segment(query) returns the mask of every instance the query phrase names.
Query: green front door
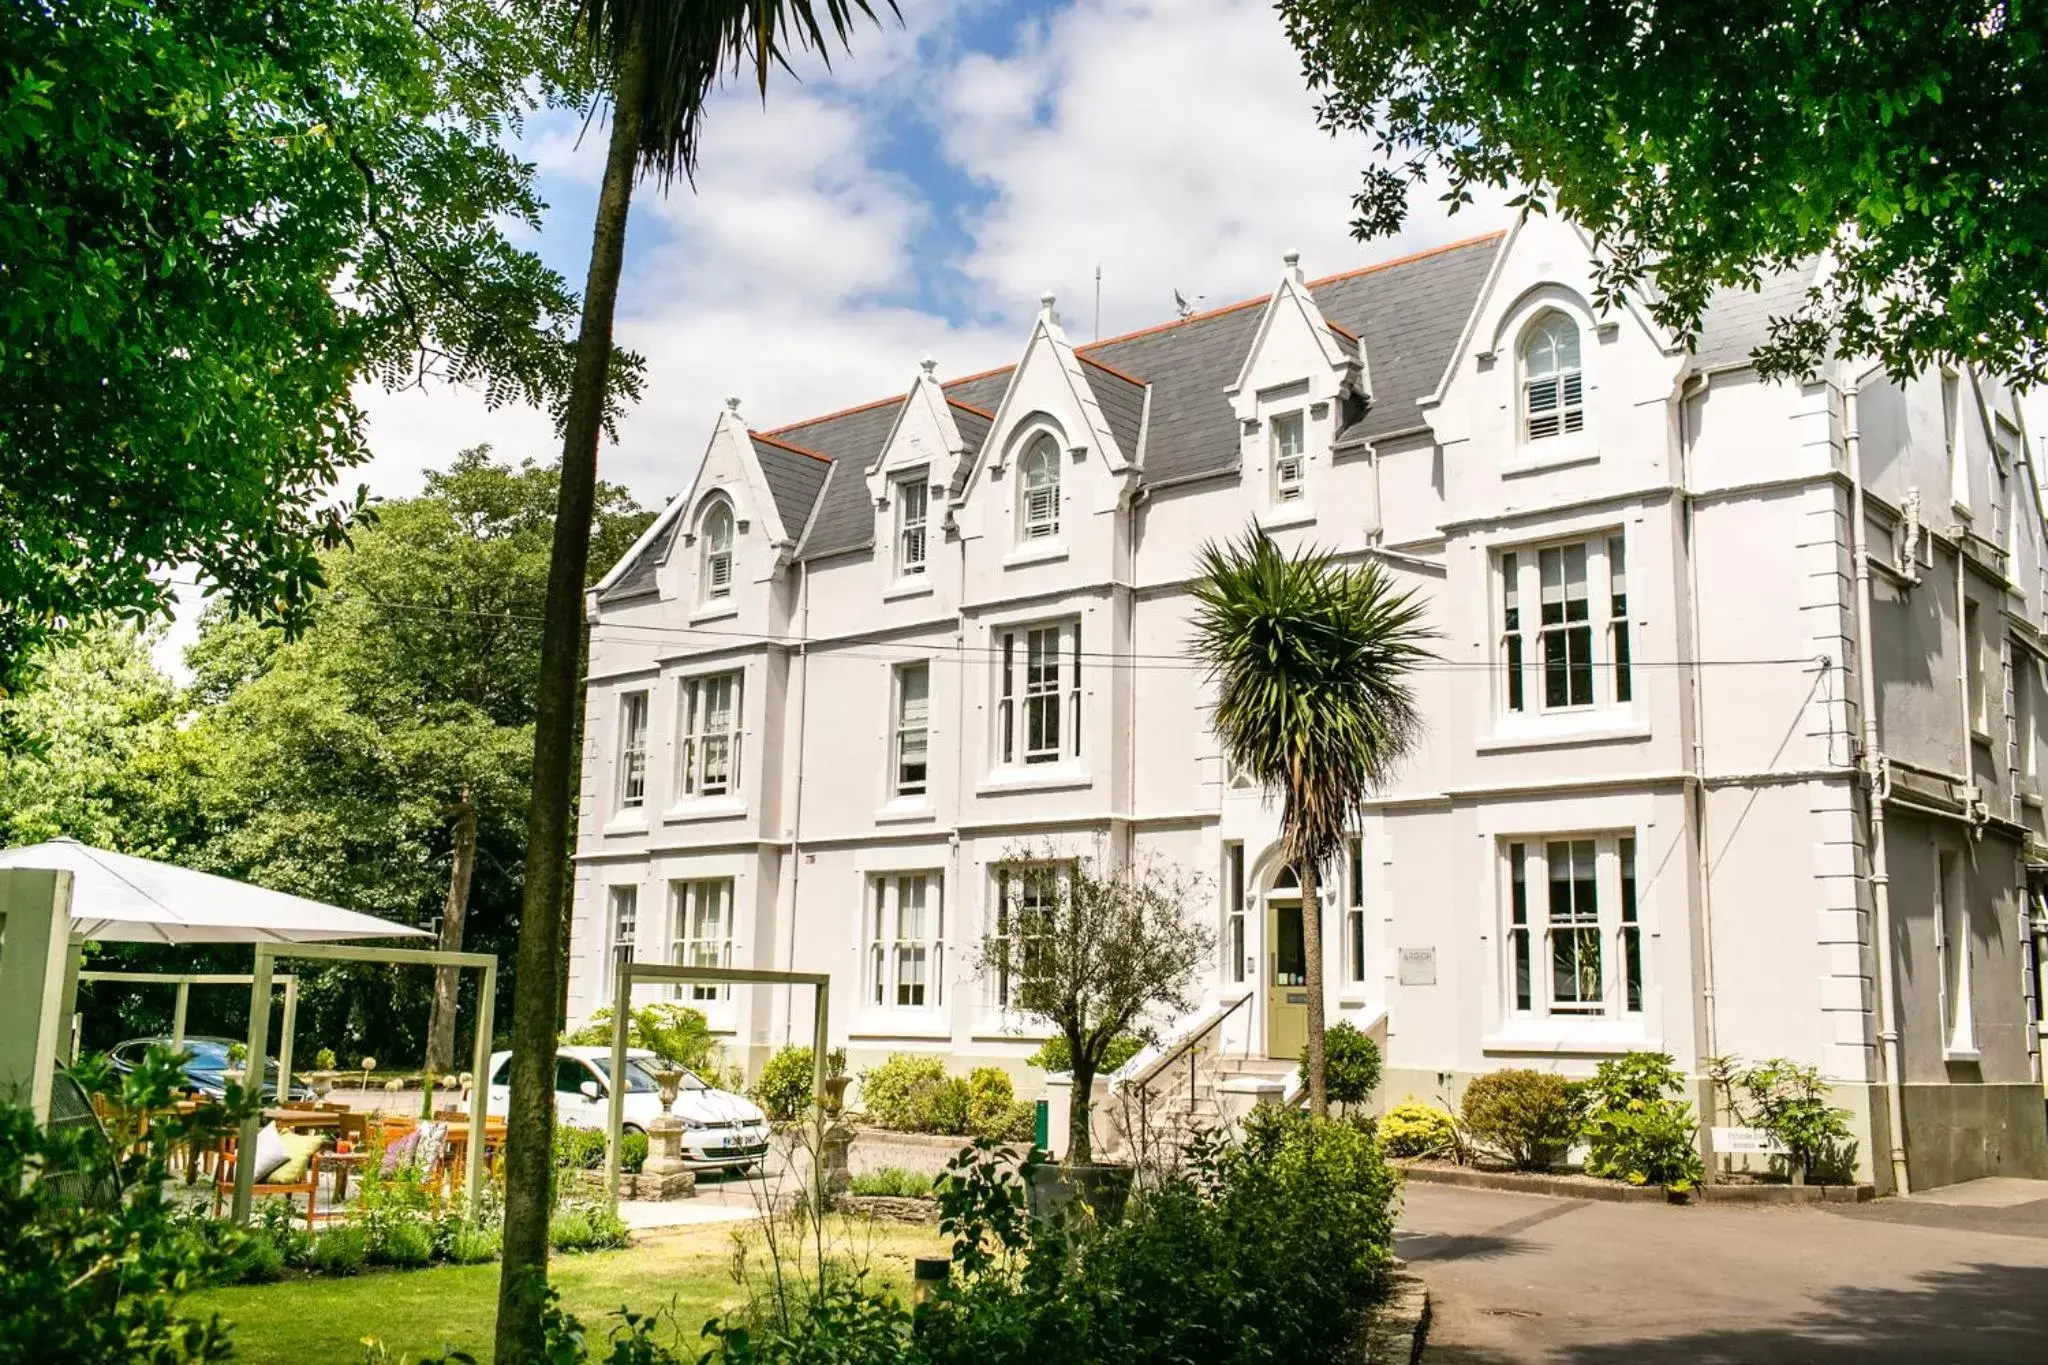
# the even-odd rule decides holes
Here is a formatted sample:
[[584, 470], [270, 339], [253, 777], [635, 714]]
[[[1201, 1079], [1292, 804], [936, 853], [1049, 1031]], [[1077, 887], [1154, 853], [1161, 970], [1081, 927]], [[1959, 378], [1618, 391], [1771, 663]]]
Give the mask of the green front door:
[[1274, 1058], [1297, 1059], [1305, 1044], [1308, 1001], [1302, 905], [1297, 901], [1270, 901], [1267, 908], [1267, 1056]]

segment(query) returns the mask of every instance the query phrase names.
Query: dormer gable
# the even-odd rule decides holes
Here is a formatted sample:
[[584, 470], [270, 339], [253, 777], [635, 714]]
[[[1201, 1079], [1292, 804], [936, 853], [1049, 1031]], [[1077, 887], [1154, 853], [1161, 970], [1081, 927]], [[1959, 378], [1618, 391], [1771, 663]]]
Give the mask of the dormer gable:
[[1333, 325], [1324, 315], [1306, 284], [1296, 252], [1287, 254], [1279, 283], [1268, 297], [1235, 378], [1225, 391], [1240, 429], [1240, 478], [1260, 522], [1273, 526], [1311, 522], [1319, 495], [1327, 484], [1337, 433], [1363, 409], [1367, 358], [1357, 334]]
[[1327, 376], [1331, 392], [1348, 384], [1359, 393], [1370, 393], [1369, 373], [1358, 335], [1329, 322], [1316, 303], [1303, 275], [1298, 252], [1285, 255], [1281, 280], [1269, 296], [1238, 373], [1226, 390], [1236, 406], [1241, 421], [1251, 418], [1252, 397], [1261, 389]]
[[1012, 372], [969, 480], [970, 484], [983, 474], [1002, 475], [1015, 427], [1035, 411], [1045, 412], [1061, 430], [1068, 454], [1075, 462], [1085, 460], [1092, 452], [1114, 476], [1135, 474], [1137, 450], [1123, 447], [1089, 377], [1091, 368], [1117, 384], [1142, 387], [1142, 381], [1096, 361], [1086, 361], [1078, 355], [1059, 324], [1052, 294], [1044, 294], [1021, 358]]
[[934, 544], [943, 526], [949, 524], [947, 497], [955, 469], [966, 456], [970, 445], [960, 426], [955, 404], [936, 377], [936, 361], [926, 358], [899, 407], [887, 435], [863, 473], [875, 518], [872, 544], [892, 580], [905, 584], [930, 581]]

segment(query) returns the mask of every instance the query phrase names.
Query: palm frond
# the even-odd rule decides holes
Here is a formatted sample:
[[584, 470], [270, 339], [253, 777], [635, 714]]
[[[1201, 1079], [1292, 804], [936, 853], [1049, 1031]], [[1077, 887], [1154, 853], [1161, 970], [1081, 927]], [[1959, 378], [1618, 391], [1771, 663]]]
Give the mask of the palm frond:
[[666, 185], [679, 173], [693, 177], [698, 158], [705, 105], [727, 71], [735, 78], [750, 65], [763, 95], [773, 66], [787, 68], [794, 52], [814, 53], [829, 66], [834, 48], [848, 46], [857, 19], [879, 22], [878, 8], [901, 18], [894, 0], [784, 0], [578, 0], [576, 31], [607, 80], [620, 68], [637, 19], [648, 25], [649, 67], [639, 161]]
[[1218, 689], [1214, 725], [1227, 758], [1265, 787], [1284, 794], [1283, 831], [1290, 861], [1326, 862], [1355, 824], [1365, 801], [1388, 782], [1421, 733], [1421, 719], [1409, 679], [1416, 666], [1431, 657], [1424, 602], [1412, 591], [1399, 591], [1376, 562], [1347, 567], [1318, 549], [1290, 556], [1256, 526], [1235, 543], [1207, 543], [1200, 552], [1193, 646]]

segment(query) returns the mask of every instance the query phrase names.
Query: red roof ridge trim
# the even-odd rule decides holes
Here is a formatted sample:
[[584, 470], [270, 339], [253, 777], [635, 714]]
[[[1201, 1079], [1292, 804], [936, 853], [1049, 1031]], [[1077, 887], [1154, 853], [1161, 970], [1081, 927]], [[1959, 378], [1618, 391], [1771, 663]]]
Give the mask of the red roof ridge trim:
[[1359, 338], [1357, 333], [1333, 321], [1326, 321], [1328, 328], [1333, 332], [1353, 342], [1357, 342]]
[[[770, 433], [750, 432], [750, 437], [780, 449], [805, 456], [829, 465], [834, 462], [830, 457], [783, 440], [778, 439]], [[801, 423], [794, 425], [806, 425]]]
[[1086, 363], [1128, 383], [1141, 388], [1147, 387], [1147, 382], [1133, 375], [1090, 356], [1083, 355], [1077, 350], [1076, 355]]
[[949, 405], [960, 408], [984, 419], [993, 422], [995, 418], [995, 414], [983, 408], [949, 396], [947, 400]]

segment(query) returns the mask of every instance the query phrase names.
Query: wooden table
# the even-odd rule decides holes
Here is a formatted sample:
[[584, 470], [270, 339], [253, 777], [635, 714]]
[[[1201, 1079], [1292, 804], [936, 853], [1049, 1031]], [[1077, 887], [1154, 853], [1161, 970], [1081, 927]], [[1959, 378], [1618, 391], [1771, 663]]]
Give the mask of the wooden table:
[[321, 1110], [274, 1109], [265, 1111], [264, 1118], [277, 1125], [280, 1130], [332, 1130], [339, 1128], [340, 1116], [334, 1112]]
[[363, 1168], [373, 1153], [359, 1150], [346, 1153], [326, 1152], [321, 1153], [321, 1168], [332, 1172], [334, 1176], [331, 1199], [331, 1210], [337, 1211], [345, 1204], [348, 1184], [351, 1174]]

